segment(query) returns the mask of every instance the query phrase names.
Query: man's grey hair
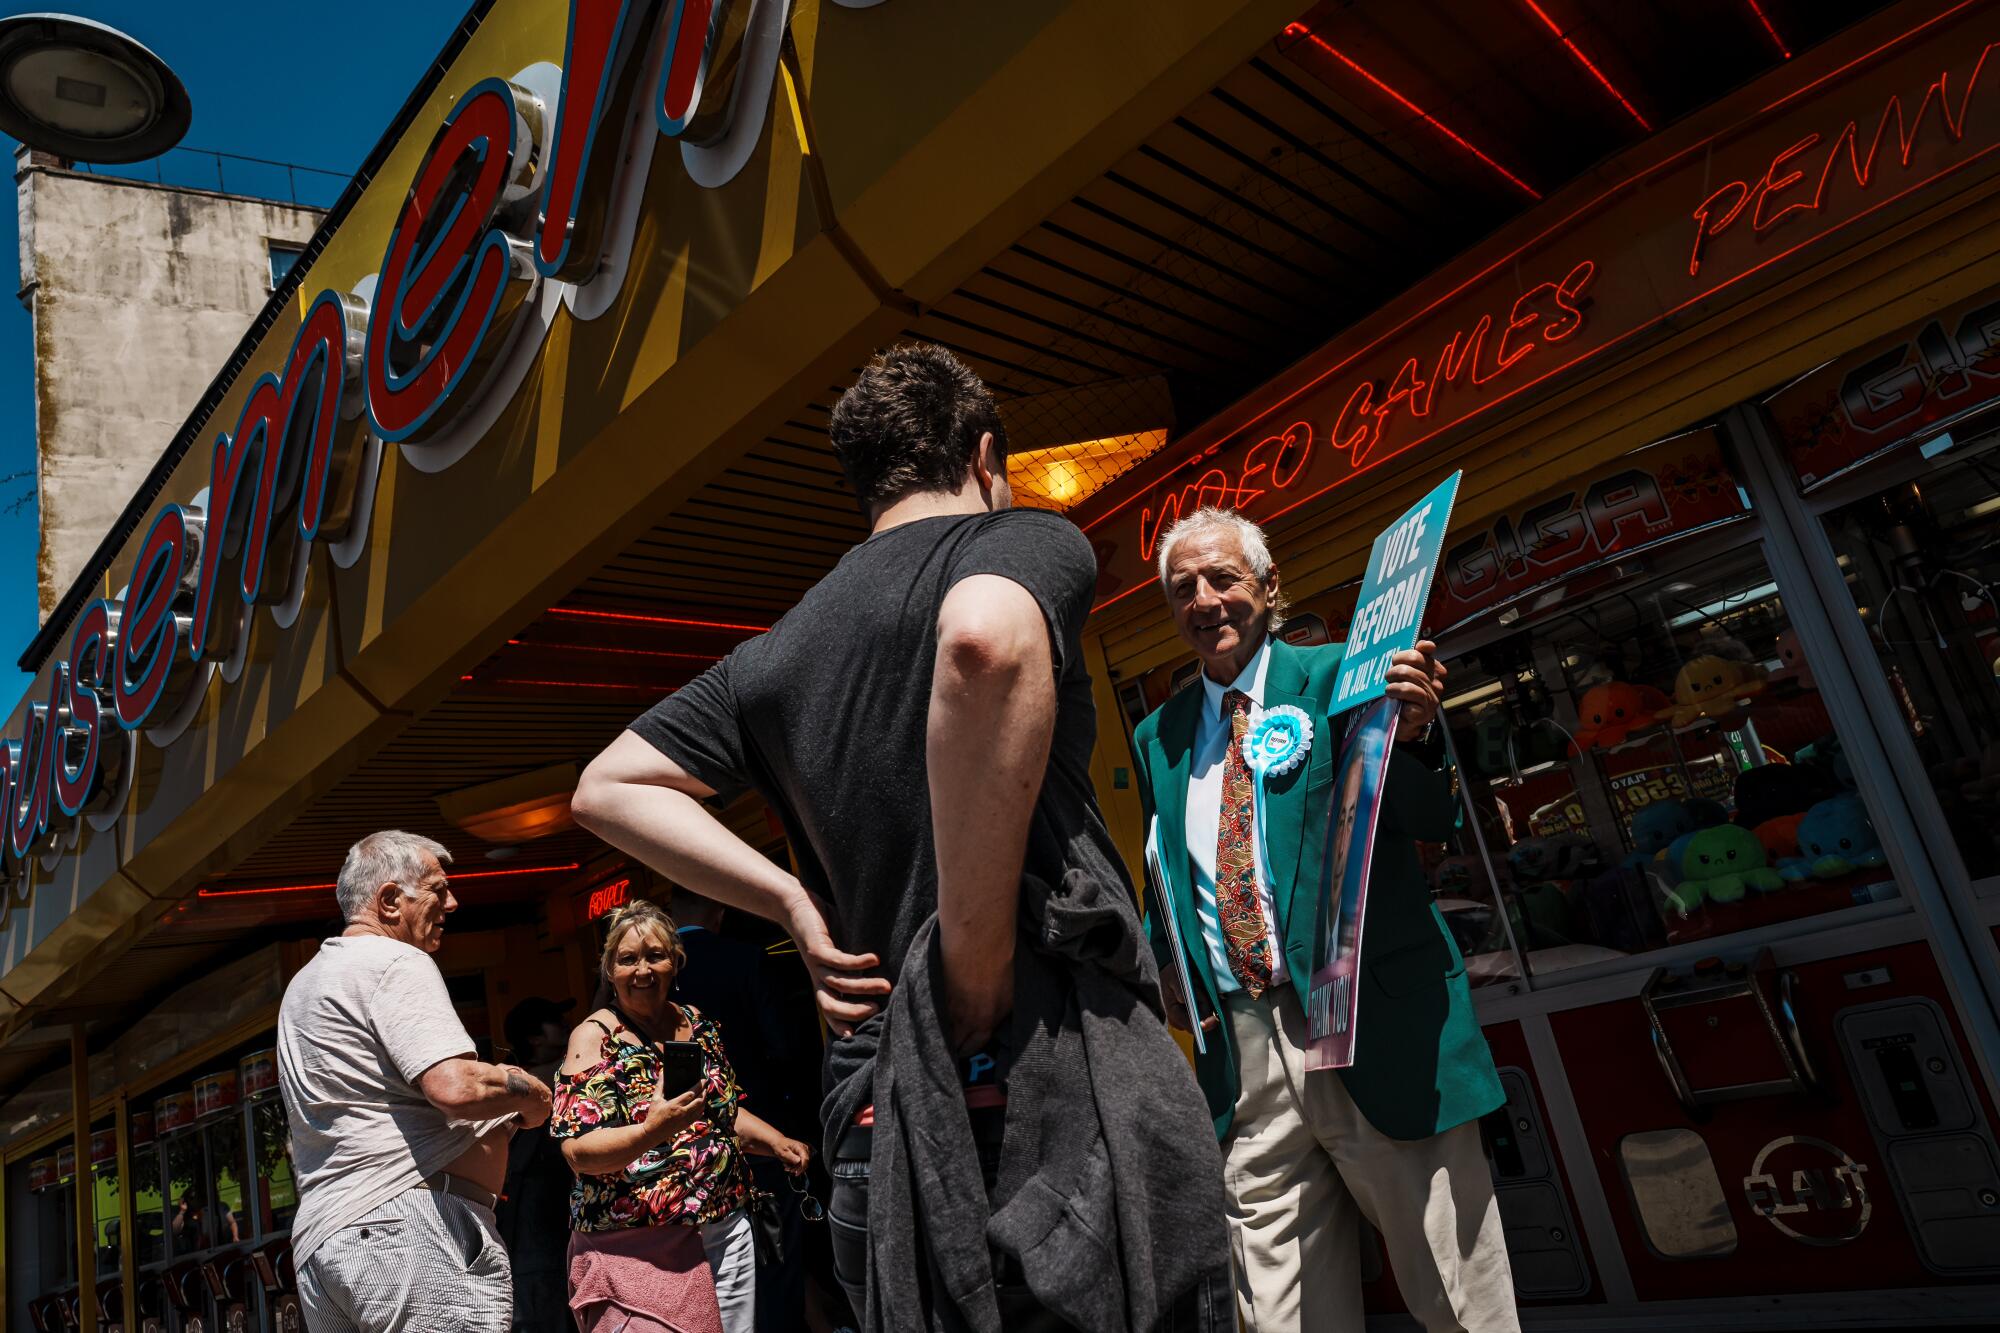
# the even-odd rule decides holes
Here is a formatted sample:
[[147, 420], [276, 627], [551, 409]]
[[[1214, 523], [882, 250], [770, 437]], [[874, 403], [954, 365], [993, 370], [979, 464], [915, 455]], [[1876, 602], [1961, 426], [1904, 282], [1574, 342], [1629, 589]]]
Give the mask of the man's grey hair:
[[443, 845], [429, 838], [399, 830], [386, 830], [367, 835], [350, 848], [337, 878], [336, 895], [344, 923], [356, 921], [382, 884], [395, 882], [408, 898], [426, 872], [425, 858], [434, 857], [441, 866], [451, 864], [451, 854]]
[[[1158, 539], [1157, 552], [1158, 580], [1163, 591], [1170, 591], [1170, 570], [1173, 551], [1183, 539], [1223, 530], [1235, 536], [1251, 572], [1260, 582], [1268, 578], [1275, 566], [1264, 531], [1259, 525], [1233, 510], [1206, 505], [1178, 520]], [[1269, 606], [1266, 629], [1275, 633], [1284, 623], [1289, 604], [1281, 589]]]

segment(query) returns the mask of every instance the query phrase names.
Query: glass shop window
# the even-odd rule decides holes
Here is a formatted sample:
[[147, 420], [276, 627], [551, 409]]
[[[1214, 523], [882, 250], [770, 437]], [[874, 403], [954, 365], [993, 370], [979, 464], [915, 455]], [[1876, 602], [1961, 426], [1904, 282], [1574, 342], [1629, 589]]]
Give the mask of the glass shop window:
[[251, 1239], [255, 1232], [255, 1224], [250, 1214], [246, 1184], [251, 1178], [247, 1167], [245, 1126], [240, 1108], [232, 1105], [228, 1110], [206, 1126], [203, 1132], [207, 1137], [210, 1168], [210, 1196], [213, 1201], [209, 1244], [215, 1246], [231, 1245]]
[[[1471, 783], [1470, 799], [1479, 817], [1479, 837], [1467, 823], [1453, 840], [1440, 844], [1418, 844], [1419, 859], [1431, 889], [1433, 904], [1466, 964], [1468, 983], [1475, 987], [1518, 978], [1521, 971], [1510, 943], [1510, 929], [1519, 934], [1518, 905], [1507, 896], [1480, 850], [1480, 836], [1492, 855], [1509, 845], [1505, 808], [1487, 798], [1479, 783]], [[1502, 904], [1515, 916], [1504, 920]], [[1454, 712], [1446, 715], [1454, 724], [1459, 720]]]
[[282, 1102], [275, 1096], [257, 1100], [252, 1111], [255, 1169], [259, 1198], [260, 1233], [265, 1234], [288, 1230], [297, 1208], [298, 1197], [289, 1148], [288, 1126]]
[[55, 1157], [31, 1165], [31, 1184], [35, 1197], [34, 1214], [35, 1228], [34, 1247], [37, 1263], [38, 1291], [43, 1294], [76, 1281], [75, 1173], [64, 1174]]
[[136, 1234], [135, 1262], [141, 1266], [157, 1263], [165, 1257], [165, 1197], [162, 1190], [160, 1150], [157, 1144], [134, 1145], [131, 1154], [134, 1195], [133, 1209]]
[[108, 1123], [93, 1130], [91, 1138], [94, 1246], [96, 1253], [96, 1273], [101, 1276], [118, 1273], [123, 1243], [120, 1215], [122, 1199], [122, 1183], [119, 1170], [115, 1127]]
[[1463, 637], [1474, 645], [1449, 658], [1447, 717], [1492, 864], [1487, 873], [1505, 907], [1480, 949], [1503, 950], [1506, 930], [1537, 975], [1822, 913], [1895, 895], [1879, 848], [1760, 547], [1747, 537], [1679, 546], [1670, 562], [1627, 561], [1537, 596], [1538, 615], [1493, 618]]
[[1772, 393], [1763, 403], [1788, 466], [1831, 542], [1887, 685], [1970, 876], [1985, 894], [2000, 893], [2000, 605], [2000, 407], [2000, 289], [1955, 302]]
[[2000, 673], [2000, 481], [2000, 418], [1988, 417], [1985, 429], [1954, 432], [1965, 441], [1890, 470], [1879, 490], [1831, 509], [1822, 517], [1895, 703], [1921, 757], [1923, 777], [1934, 793], [1971, 878], [1989, 892], [2000, 892]]
[[184, 1258], [212, 1246], [208, 1170], [203, 1135], [199, 1130], [189, 1129], [164, 1137], [163, 1148], [166, 1165], [166, 1199], [167, 1233], [170, 1253], [173, 1258]]

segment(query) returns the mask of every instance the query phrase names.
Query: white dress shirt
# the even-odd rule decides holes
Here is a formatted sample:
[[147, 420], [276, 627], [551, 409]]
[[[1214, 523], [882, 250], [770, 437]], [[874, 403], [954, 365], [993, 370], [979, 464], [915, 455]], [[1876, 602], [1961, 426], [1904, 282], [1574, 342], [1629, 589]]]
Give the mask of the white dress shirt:
[[[1226, 693], [1239, 690], [1249, 698], [1248, 721], [1253, 728], [1261, 716], [1271, 645], [1269, 636], [1233, 683], [1219, 686], [1203, 672], [1201, 683], [1205, 705], [1197, 727], [1188, 792], [1185, 835], [1190, 861], [1197, 914], [1219, 992], [1228, 993], [1242, 988], [1231, 968], [1223, 938], [1216, 900], [1216, 866], [1225, 762], [1233, 732], [1224, 704]], [[1254, 853], [1256, 885], [1269, 939], [1273, 986], [1286, 980], [1287, 973], [1272, 889], [1260, 839]], [[1262, 784], [1252, 774], [1256, 800], [1263, 800]]]

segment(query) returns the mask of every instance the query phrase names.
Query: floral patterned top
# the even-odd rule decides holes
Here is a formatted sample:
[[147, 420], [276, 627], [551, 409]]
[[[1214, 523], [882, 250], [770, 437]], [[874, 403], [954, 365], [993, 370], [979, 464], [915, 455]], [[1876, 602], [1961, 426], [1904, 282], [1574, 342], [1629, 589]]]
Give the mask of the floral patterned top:
[[[665, 1144], [648, 1150], [622, 1171], [608, 1175], [578, 1174], [571, 1198], [571, 1226], [580, 1233], [656, 1225], [701, 1225], [718, 1220], [749, 1204], [752, 1191], [733, 1128], [741, 1095], [716, 1025], [692, 1006], [682, 1005], [695, 1041], [704, 1051], [704, 1084], [708, 1112]], [[662, 1072], [661, 1056], [620, 1023], [603, 1035], [598, 1062], [574, 1074], [557, 1077], [548, 1132], [556, 1139], [574, 1138], [597, 1128], [627, 1126], [644, 1122]]]

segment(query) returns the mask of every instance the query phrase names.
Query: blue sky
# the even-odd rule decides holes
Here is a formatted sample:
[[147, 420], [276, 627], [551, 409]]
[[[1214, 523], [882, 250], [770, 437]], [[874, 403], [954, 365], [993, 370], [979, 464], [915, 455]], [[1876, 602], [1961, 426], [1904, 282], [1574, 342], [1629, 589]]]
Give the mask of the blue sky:
[[[329, 8], [243, 0], [68, 0], [64, 4], [20, 6], [20, 12], [61, 10], [114, 26], [139, 39], [175, 69], [190, 93], [194, 116], [184, 146], [323, 169], [333, 175], [298, 174], [300, 201], [330, 206], [469, 7], [470, 0], [343, 0]], [[31, 680], [14, 665], [38, 627], [36, 576], [37, 524], [33, 501], [17, 511], [0, 513], [0, 720], [8, 716]], [[34, 418], [31, 318], [17, 300], [0, 300], [0, 476], [28, 474], [0, 488], [0, 510], [33, 488]], [[284, 171], [225, 161], [222, 180], [231, 192], [285, 198], [290, 188]], [[216, 161], [188, 151], [160, 158], [158, 167], [167, 181], [214, 188]], [[9, 290], [18, 289], [16, 211], [10, 199], [0, 210], [0, 260], [7, 266]], [[152, 178], [155, 164], [142, 162], [118, 171]], [[0, 134], [10, 164], [15, 142]]]

